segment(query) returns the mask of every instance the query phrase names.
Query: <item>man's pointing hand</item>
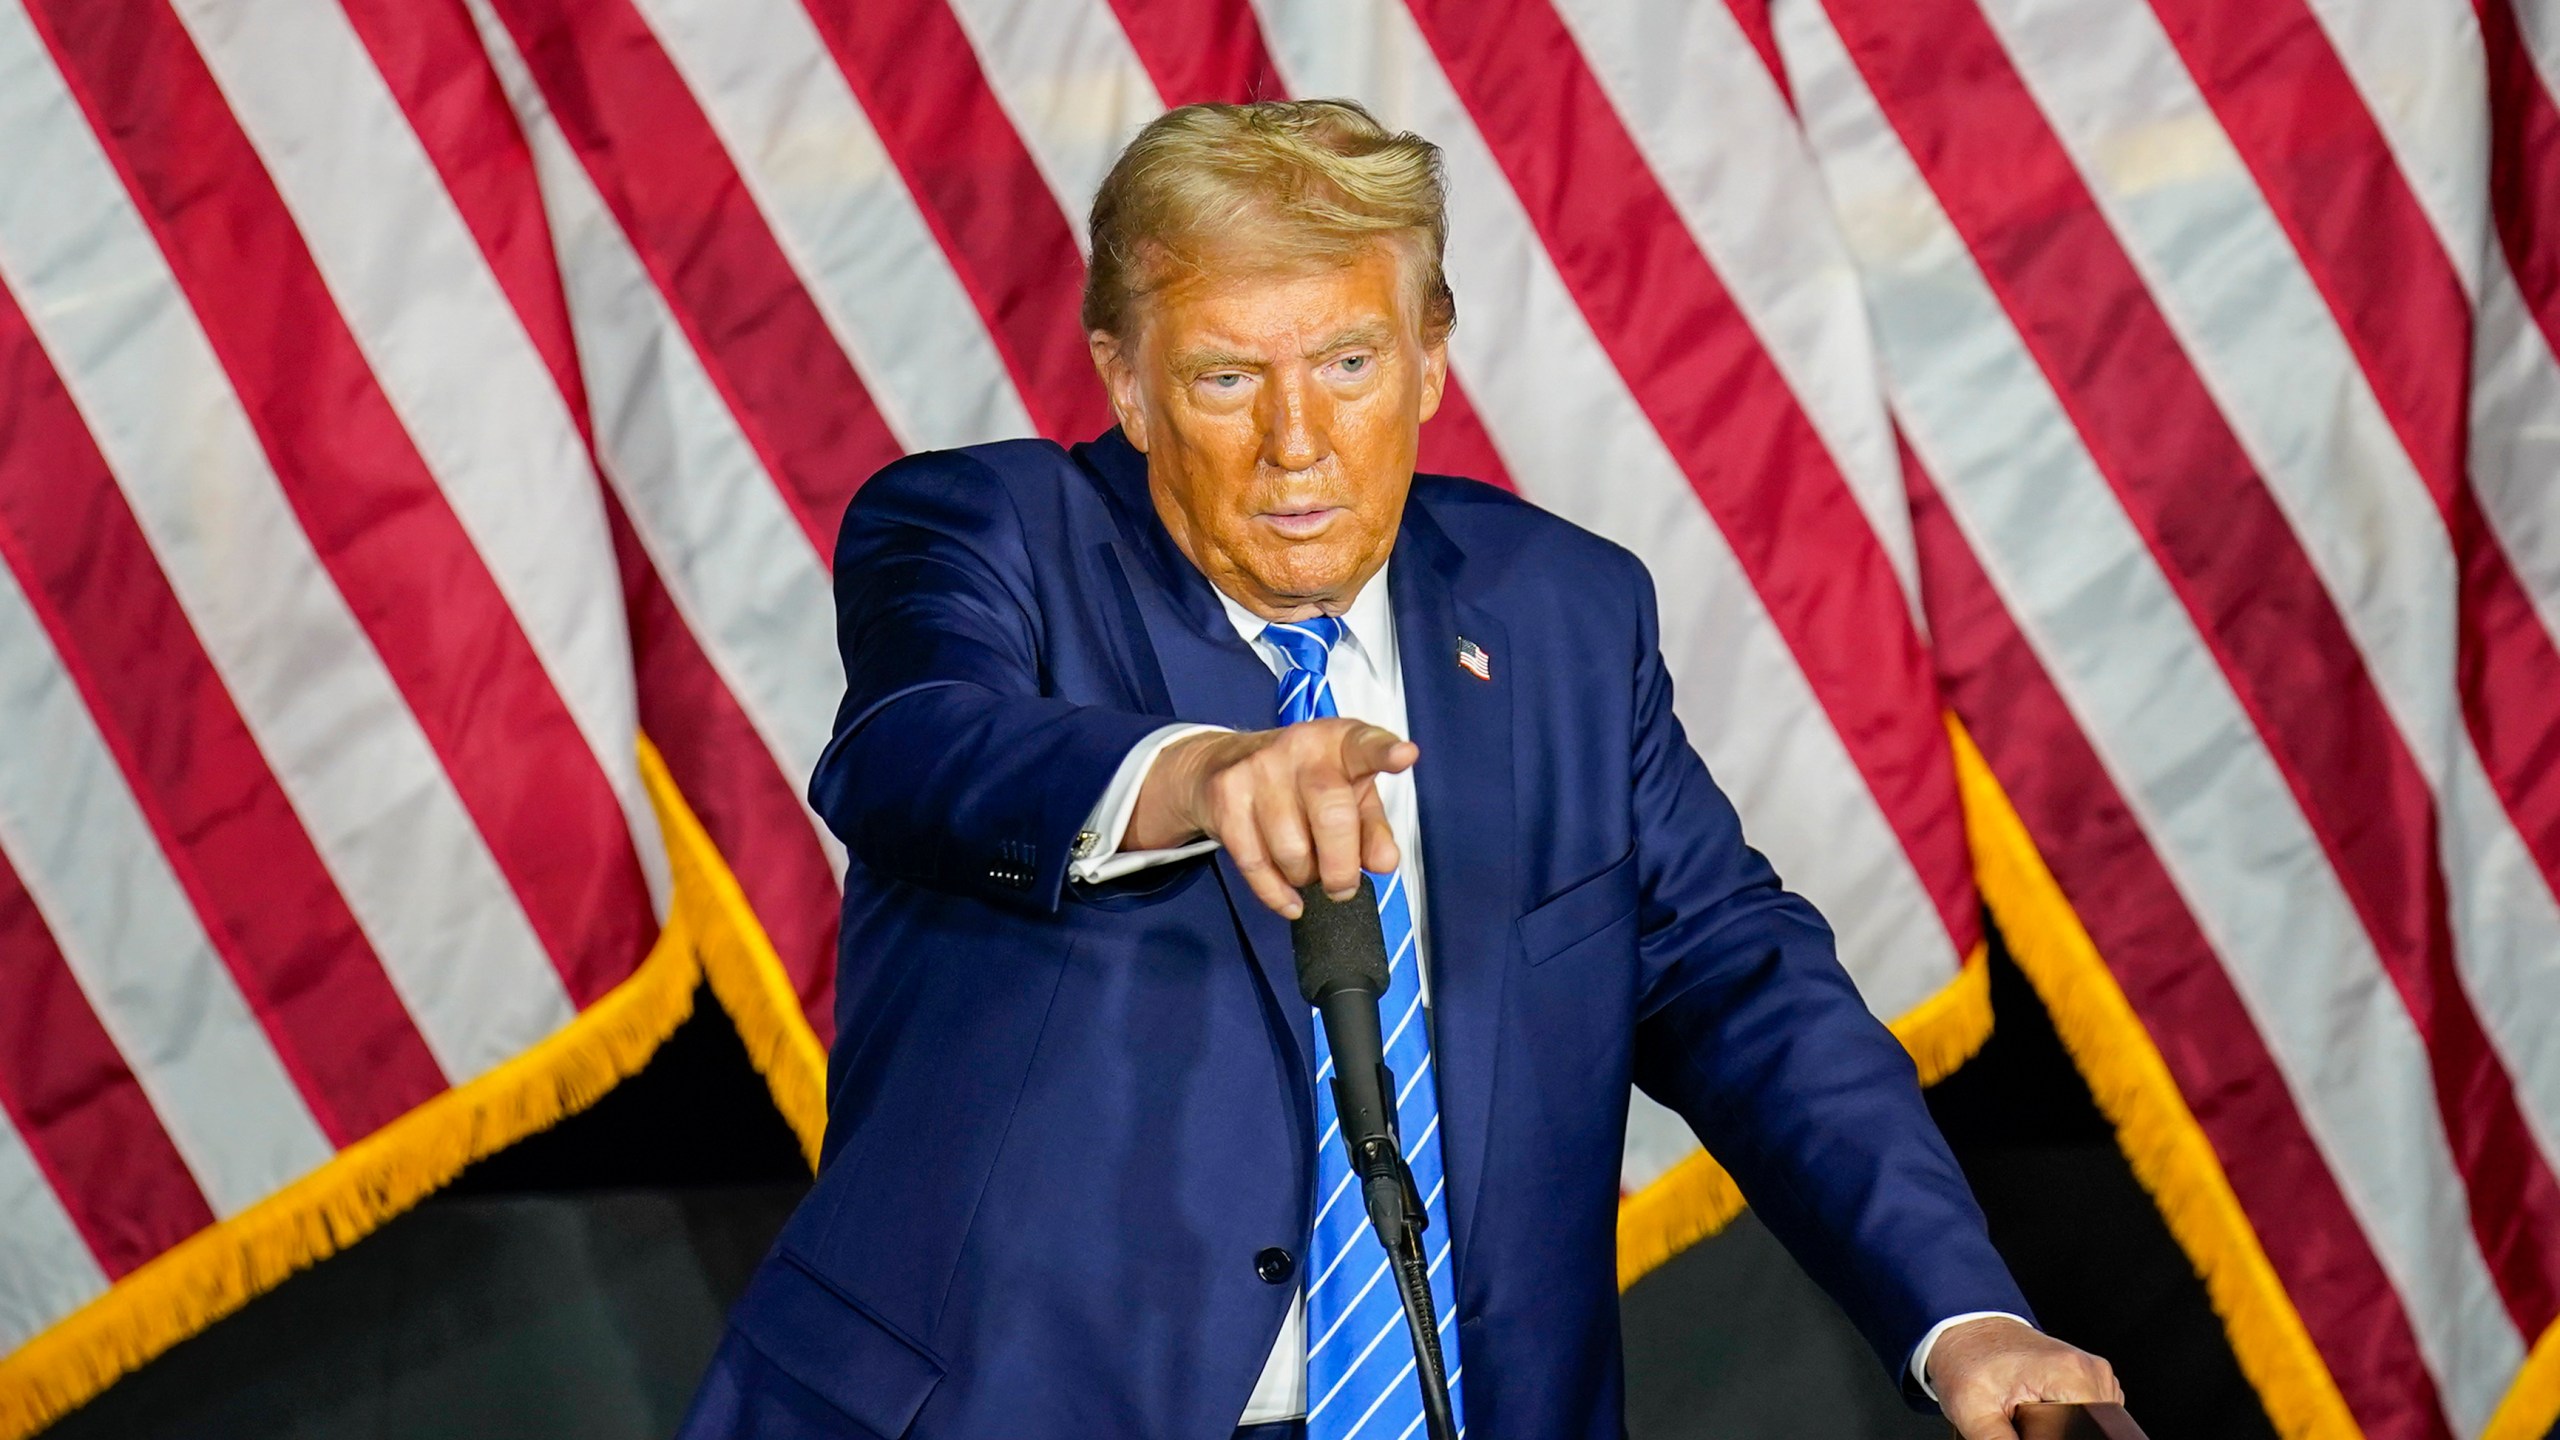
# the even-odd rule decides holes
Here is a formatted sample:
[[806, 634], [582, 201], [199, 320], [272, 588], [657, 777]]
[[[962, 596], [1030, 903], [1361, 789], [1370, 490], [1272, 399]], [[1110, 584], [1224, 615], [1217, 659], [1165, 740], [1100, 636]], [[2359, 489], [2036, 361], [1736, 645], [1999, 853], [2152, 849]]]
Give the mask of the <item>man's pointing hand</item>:
[[1320, 877], [1328, 894], [1340, 900], [1356, 892], [1362, 869], [1383, 873], [1395, 869], [1400, 859], [1375, 782], [1378, 774], [1407, 771], [1419, 758], [1419, 747], [1380, 726], [1343, 718], [1325, 718], [1265, 731], [1196, 735], [1174, 743], [1159, 756], [1142, 785], [1122, 847], [1135, 850], [1171, 848], [1205, 836], [1221, 843], [1262, 902], [1292, 920], [1302, 908], [1298, 888]]

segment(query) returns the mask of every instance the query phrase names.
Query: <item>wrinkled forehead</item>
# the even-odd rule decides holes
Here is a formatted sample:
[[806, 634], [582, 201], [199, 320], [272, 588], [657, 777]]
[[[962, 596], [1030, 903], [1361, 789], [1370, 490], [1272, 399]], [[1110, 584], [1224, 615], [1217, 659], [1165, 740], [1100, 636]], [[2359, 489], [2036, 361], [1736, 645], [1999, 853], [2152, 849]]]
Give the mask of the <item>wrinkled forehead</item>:
[[1399, 331], [1419, 333], [1424, 309], [1421, 237], [1409, 232], [1383, 232], [1338, 245], [1279, 246], [1246, 234], [1207, 240], [1195, 247], [1150, 246], [1142, 261], [1129, 313], [1135, 341], [1166, 337], [1167, 328], [1188, 331], [1205, 321], [1234, 321], [1277, 307], [1306, 304], [1314, 293], [1356, 292], [1371, 273], [1384, 275], [1385, 321]]

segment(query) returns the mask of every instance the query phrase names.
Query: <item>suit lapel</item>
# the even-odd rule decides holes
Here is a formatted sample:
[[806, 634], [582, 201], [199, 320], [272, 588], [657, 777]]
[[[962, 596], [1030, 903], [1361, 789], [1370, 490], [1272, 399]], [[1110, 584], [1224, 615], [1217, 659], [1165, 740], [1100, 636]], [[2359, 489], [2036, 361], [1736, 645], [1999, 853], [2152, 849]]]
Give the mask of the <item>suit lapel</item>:
[[[1452, 1223], [1462, 1255], [1473, 1224], [1486, 1157], [1503, 986], [1509, 967], [1516, 886], [1512, 697], [1503, 658], [1509, 651], [1504, 627], [1465, 597], [1462, 555], [1419, 502], [1409, 504], [1390, 579], [1409, 722], [1422, 753], [1415, 774], [1425, 870], [1431, 1015]], [[1491, 657], [1491, 680], [1480, 679], [1457, 662], [1459, 640], [1472, 642]]]
[[[1140, 680], [1160, 683], [1162, 711], [1182, 719], [1244, 730], [1269, 729], [1276, 723], [1276, 680], [1272, 672], [1236, 632], [1208, 581], [1183, 557], [1155, 515], [1145, 487], [1144, 458], [1115, 431], [1078, 451], [1081, 458], [1102, 480], [1119, 513], [1121, 540], [1111, 547], [1153, 650], [1158, 674]], [[1312, 1018], [1299, 992], [1289, 924], [1258, 899], [1223, 849], [1213, 861], [1241, 936], [1289, 1026], [1303, 1073], [1313, 1074]]]

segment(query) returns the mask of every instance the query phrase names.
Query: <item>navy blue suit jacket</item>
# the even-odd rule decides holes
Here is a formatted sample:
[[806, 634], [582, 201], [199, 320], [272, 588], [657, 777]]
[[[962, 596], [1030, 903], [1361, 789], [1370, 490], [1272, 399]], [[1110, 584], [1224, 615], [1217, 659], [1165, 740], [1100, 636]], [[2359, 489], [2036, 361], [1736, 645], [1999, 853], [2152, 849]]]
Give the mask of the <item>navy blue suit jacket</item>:
[[[1227, 1436], [1266, 1360], [1299, 1277], [1261, 1279], [1260, 1251], [1305, 1251], [1311, 1192], [1310, 1014], [1297, 995], [1288, 929], [1217, 855], [1087, 889], [1066, 879], [1073, 839], [1117, 766], [1140, 739], [1172, 718], [1267, 729], [1275, 683], [1153, 514], [1142, 459], [1116, 432], [1086, 447], [1015, 441], [902, 459], [863, 487], [845, 519], [835, 569], [847, 693], [810, 797], [849, 850], [823, 1172], [740, 1303], [685, 1434], [1011, 1440]], [[1826, 924], [1754, 851], [1674, 716], [1649, 577], [1632, 555], [1490, 486], [1418, 476], [1389, 569], [1411, 724], [1428, 886], [1431, 986], [1466, 1408], [1472, 1433], [1501, 1440], [1618, 1436], [1623, 1428], [1614, 1227], [1630, 1083], [1679, 1111], [1734, 1174], [1752, 1205], [1896, 1371], [1933, 1321], [1967, 1310], [2026, 1310], [1918, 1093], [1912, 1065], [1839, 968]], [[1491, 654], [1489, 683], [1454, 663], [1460, 636]]]

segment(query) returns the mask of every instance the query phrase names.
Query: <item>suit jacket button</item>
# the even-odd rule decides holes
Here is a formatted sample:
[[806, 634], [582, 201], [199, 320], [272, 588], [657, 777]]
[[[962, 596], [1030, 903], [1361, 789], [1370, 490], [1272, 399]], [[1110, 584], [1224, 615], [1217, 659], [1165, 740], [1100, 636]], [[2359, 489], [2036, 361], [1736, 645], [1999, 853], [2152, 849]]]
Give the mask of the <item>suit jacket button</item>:
[[1287, 1249], [1270, 1247], [1259, 1251], [1255, 1258], [1255, 1271], [1259, 1278], [1268, 1284], [1279, 1285], [1288, 1281], [1294, 1272], [1295, 1259]]

